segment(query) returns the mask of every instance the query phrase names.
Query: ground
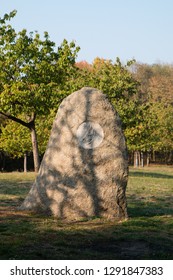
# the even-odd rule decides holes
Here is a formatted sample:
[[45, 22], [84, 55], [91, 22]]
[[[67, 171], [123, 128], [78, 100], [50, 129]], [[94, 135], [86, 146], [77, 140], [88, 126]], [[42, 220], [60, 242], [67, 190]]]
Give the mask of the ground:
[[173, 167], [151, 167], [138, 169], [130, 168], [130, 175], [127, 189], [128, 211], [129, 217], [126, 221], [112, 222], [97, 218], [90, 220], [85, 220], [78, 222], [64, 222], [52, 217], [48, 217], [28, 212], [20, 211], [16, 208], [21, 205], [29, 190], [35, 177], [35, 173], [0, 173], [0, 259], [79, 259], [164, 259], [173, 259]]

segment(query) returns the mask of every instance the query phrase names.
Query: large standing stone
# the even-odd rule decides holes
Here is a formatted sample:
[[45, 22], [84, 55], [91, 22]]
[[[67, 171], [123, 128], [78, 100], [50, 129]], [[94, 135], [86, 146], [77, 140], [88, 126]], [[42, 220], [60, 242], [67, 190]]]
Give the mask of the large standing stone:
[[85, 87], [78, 91], [73, 93], [63, 100], [59, 108], [53, 126], [49, 142], [36, 180], [27, 197], [21, 207], [21, 209], [36, 210], [41, 210], [58, 217], [70, 220], [96, 216], [111, 219], [119, 219], [127, 217], [127, 210], [125, 193], [128, 175], [128, 171], [127, 154], [125, 140], [121, 127], [121, 122], [119, 117], [105, 95], [100, 91], [96, 89]]

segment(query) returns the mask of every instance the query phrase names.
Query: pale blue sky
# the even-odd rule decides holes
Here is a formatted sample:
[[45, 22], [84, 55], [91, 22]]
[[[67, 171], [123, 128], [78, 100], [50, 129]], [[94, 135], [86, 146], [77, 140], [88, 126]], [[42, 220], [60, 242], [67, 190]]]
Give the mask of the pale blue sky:
[[48, 31], [51, 39], [59, 46], [65, 37], [68, 41], [75, 40], [77, 45], [81, 47], [77, 61], [84, 60], [92, 62], [94, 58], [98, 56], [102, 58], [115, 60], [117, 56], [124, 62], [133, 58], [140, 62], [152, 64], [155, 63], [173, 63], [173, 0], [48, 0], [1, 0], [0, 7], [0, 17], [16, 8], [18, 12], [11, 24], [18, 30], [25, 28], [30, 32], [36, 30], [42, 35], [44, 31]]

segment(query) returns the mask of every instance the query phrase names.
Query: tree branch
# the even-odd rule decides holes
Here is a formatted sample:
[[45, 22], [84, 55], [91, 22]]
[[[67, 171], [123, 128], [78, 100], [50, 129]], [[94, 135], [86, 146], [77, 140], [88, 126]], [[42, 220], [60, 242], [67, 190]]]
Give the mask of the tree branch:
[[18, 118], [6, 113], [0, 111], [0, 114], [11, 120], [12, 120], [30, 129], [31, 129], [31, 124], [33, 121], [33, 120], [30, 122], [29, 123], [25, 122]]

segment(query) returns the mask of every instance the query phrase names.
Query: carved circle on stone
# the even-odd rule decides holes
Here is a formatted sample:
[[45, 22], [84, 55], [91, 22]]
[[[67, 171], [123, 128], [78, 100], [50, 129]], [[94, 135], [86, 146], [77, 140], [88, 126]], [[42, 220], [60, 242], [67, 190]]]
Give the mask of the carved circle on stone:
[[84, 122], [78, 126], [77, 133], [76, 133], [79, 145], [85, 149], [93, 149], [99, 146], [102, 142], [104, 138], [104, 133], [102, 128], [98, 123], [89, 121], [91, 122]]

